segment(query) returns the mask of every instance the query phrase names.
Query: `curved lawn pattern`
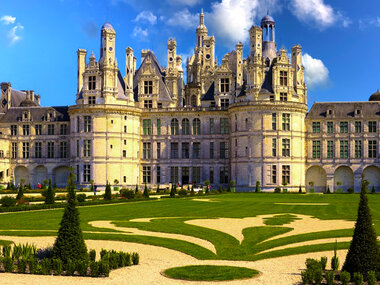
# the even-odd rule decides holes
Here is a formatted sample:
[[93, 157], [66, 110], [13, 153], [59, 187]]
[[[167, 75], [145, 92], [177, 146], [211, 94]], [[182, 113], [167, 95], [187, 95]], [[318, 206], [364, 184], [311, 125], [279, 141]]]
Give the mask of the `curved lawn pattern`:
[[[347, 238], [351, 237], [359, 199], [359, 195], [338, 194], [320, 195], [278, 194], [266, 193], [237, 193], [212, 196], [217, 198], [218, 203], [207, 203], [189, 198], [179, 199], [163, 199], [159, 201], [131, 202], [103, 206], [79, 207], [82, 227], [85, 239], [122, 241], [154, 245], [176, 250], [192, 256], [200, 260], [218, 259], [247, 261], [319, 251], [333, 250], [335, 243], [330, 241], [338, 237], [338, 248], [345, 249], [350, 246]], [[53, 210], [18, 213], [9, 213], [0, 215], [0, 235], [17, 236], [52, 236], [56, 234], [63, 209], [51, 209]], [[377, 233], [380, 233], [380, 208], [375, 206], [380, 204], [380, 195], [367, 195]], [[112, 227], [94, 223], [112, 221]], [[218, 224], [218, 220], [226, 223]], [[128, 228], [121, 231], [120, 228]]]

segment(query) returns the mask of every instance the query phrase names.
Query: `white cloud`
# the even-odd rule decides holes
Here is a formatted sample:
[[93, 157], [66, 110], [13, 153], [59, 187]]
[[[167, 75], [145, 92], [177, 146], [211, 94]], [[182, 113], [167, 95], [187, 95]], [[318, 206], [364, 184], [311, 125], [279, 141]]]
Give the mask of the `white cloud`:
[[379, 16], [375, 18], [360, 19], [359, 22], [359, 27], [362, 29], [372, 27], [380, 27], [380, 18]]
[[148, 31], [149, 30], [145, 29], [140, 28], [142, 27], [136, 26], [133, 31], [133, 36], [140, 39], [141, 40], [145, 40], [148, 36]]
[[24, 27], [20, 24], [18, 24], [12, 28], [8, 33], [8, 37], [10, 41], [10, 45], [14, 44], [15, 43], [21, 39], [21, 36], [19, 35], [18, 34], [19, 31], [24, 29]]
[[199, 14], [191, 14], [189, 10], [187, 8], [185, 9], [174, 13], [172, 17], [167, 20], [167, 24], [171, 26], [180, 27], [184, 28], [185, 29], [195, 28], [199, 23]]
[[157, 20], [157, 18], [152, 12], [148, 11], [141, 11], [137, 16], [134, 21], [137, 22], [141, 21], [142, 22], [147, 22], [152, 25], [156, 24]]
[[202, 2], [202, 0], [168, 0], [169, 4], [176, 5], [180, 5], [193, 6]]
[[269, 0], [265, 1], [255, 0], [223, 0], [220, 2], [213, 2], [211, 5], [211, 12], [206, 14], [205, 18], [206, 23], [215, 34], [219, 38], [228, 45], [233, 45], [240, 41], [245, 42], [249, 37], [249, 30], [254, 23], [254, 19], [261, 19], [266, 14], [266, 10], [269, 9], [272, 13], [281, 8], [280, 4], [278, 0]]
[[306, 53], [302, 55], [302, 63], [305, 69], [305, 80], [308, 85], [311, 89], [318, 86], [322, 86], [327, 84], [329, 80], [329, 71], [322, 61], [322, 60], [314, 58], [307, 53]]
[[0, 20], [2, 22], [6, 25], [13, 24], [15, 23], [16, 17], [14, 17], [7, 15], [5, 15], [1, 17]]
[[308, 23], [312, 23], [317, 25], [322, 29], [333, 25], [334, 24], [340, 24], [344, 27], [351, 25], [351, 20], [343, 16], [341, 12], [334, 11], [334, 9], [329, 5], [324, 3], [324, 0], [291, 0], [290, 3], [291, 12], [301, 21]]

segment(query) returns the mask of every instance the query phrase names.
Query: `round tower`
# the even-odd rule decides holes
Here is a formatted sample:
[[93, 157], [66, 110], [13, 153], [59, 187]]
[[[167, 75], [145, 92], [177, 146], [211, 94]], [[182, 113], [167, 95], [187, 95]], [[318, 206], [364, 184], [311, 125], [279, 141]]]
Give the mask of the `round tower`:
[[261, 26], [263, 33], [262, 40], [263, 38], [263, 44], [262, 42], [263, 50], [263, 55], [265, 58], [269, 58], [271, 62], [276, 56], [276, 52], [275, 33], [275, 22], [273, 18], [267, 12], [267, 14], [261, 21]]

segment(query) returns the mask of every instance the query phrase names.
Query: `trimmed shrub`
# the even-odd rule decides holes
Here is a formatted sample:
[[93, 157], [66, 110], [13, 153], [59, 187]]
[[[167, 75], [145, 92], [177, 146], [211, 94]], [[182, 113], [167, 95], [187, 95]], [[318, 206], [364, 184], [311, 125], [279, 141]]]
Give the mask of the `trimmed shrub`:
[[93, 249], [89, 251], [89, 255], [90, 261], [95, 261], [96, 259], [96, 251]]
[[274, 190], [275, 193], [281, 193], [281, 188], [280, 187], [276, 187]]
[[29, 271], [30, 274], [35, 274], [36, 272], [38, 261], [37, 263], [37, 258], [33, 257], [30, 257], [27, 262], [28, 263]]
[[331, 192], [329, 187], [328, 185], [326, 193], [329, 194], [331, 194]]
[[54, 202], [55, 197], [55, 193], [52, 187], [51, 180], [52, 179], [49, 179], [49, 183], [48, 188], [46, 192], [45, 200], [45, 204], [53, 204]]
[[176, 186], [173, 184], [171, 187], [170, 197], [173, 198], [175, 197], [176, 191]]
[[373, 185], [372, 188], [371, 193], [374, 194], [376, 193], [375, 187]]
[[347, 191], [349, 194], [353, 194], [354, 193], [354, 189], [350, 187], [350, 188], [347, 189]]
[[367, 274], [367, 281], [368, 285], [375, 285], [377, 280], [376, 279], [376, 275], [375, 271], [369, 271]]
[[5, 196], [0, 199], [0, 203], [2, 207], [11, 207], [15, 206], [17, 201], [16, 199], [9, 196]]
[[49, 275], [51, 270], [51, 264], [50, 259], [46, 258], [46, 259], [41, 260], [40, 264], [41, 266], [41, 273], [44, 275]]
[[194, 186], [193, 184], [190, 191], [190, 195], [193, 196], [195, 195]]
[[322, 270], [325, 270], [326, 269], [327, 261], [328, 260], [327, 257], [324, 256], [323, 258], [322, 256], [320, 262]]
[[83, 237], [80, 225], [79, 214], [78, 210], [76, 206], [77, 204], [75, 192], [74, 175], [71, 171], [69, 175], [67, 190], [68, 190], [68, 201], [64, 211], [57, 237], [54, 245], [52, 253], [54, 258], [60, 258], [63, 263], [67, 263], [69, 259], [73, 261], [84, 260], [88, 259], [88, 254], [86, 246]]
[[181, 188], [178, 193], [180, 195], [178, 196], [184, 197], [182, 196], [187, 196], [187, 191], [185, 189]]
[[120, 192], [121, 197], [128, 199], [132, 199], [135, 198], [135, 194], [133, 190], [123, 189], [121, 189]]
[[321, 268], [313, 268], [313, 279], [315, 283], [316, 284], [320, 285], [322, 282], [323, 277], [323, 273]]
[[3, 257], [8, 258], [6, 257], [10, 257], [11, 253], [11, 246], [9, 245], [4, 245], [2, 250], [3, 254]]
[[316, 259], [308, 258], [307, 258], [305, 262], [306, 268], [309, 269], [318, 268], [322, 268], [321, 262]]
[[149, 198], [149, 191], [146, 183], [145, 185], [143, 195], [145, 198]]
[[132, 261], [133, 265], [138, 265], [139, 263], [139, 254], [137, 253], [132, 253]]
[[90, 263], [90, 267], [91, 275], [92, 277], [96, 277], [99, 276], [99, 263], [95, 261], [93, 261]]
[[297, 192], [302, 193], [302, 189], [300, 185], [299, 187], [299, 191]]
[[282, 191], [282, 193], [287, 193], [288, 191], [288, 189], [287, 188], [283, 188]]
[[105, 275], [103, 276], [108, 277], [110, 272], [110, 268], [109, 263], [107, 260], [101, 260], [99, 263], [99, 275]]
[[331, 266], [332, 270], [337, 271], [339, 268], [339, 259], [337, 255], [337, 240], [334, 247], [334, 255], [331, 260]]
[[370, 271], [380, 271], [380, 250], [377, 241], [377, 236], [374, 229], [371, 216], [370, 209], [368, 205], [368, 199], [366, 195], [366, 189], [369, 183], [369, 182], [363, 179], [361, 189], [360, 200], [358, 210], [357, 218], [354, 231], [353, 238], [342, 269], [351, 273], [359, 272], [366, 278], [367, 273]]
[[16, 200], [19, 200], [23, 197], [24, 193], [24, 186], [21, 184], [18, 189], [18, 194], [17, 192]]
[[3, 264], [5, 272], [13, 272], [14, 266], [14, 262], [12, 258], [10, 257], [4, 257], [3, 262]]
[[353, 275], [353, 280], [355, 285], [363, 285], [364, 281], [363, 280], [363, 275], [359, 272], [355, 272]]
[[17, 262], [17, 269], [18, 273], [25, 273], [26, 271], [26, 265], [27, 263], [25, 259], [23, 258], [19, 258]]
[[76, 269], [79, 275], [82, 276], [86, 276], [88, 267], [88, 261], [86, 260], [79, 260], [76, 265]]
[[86, 194], [82, 193], [83, 194], [78, 194], [77, 197], [77, 201], [83, 203], [81, 202], [85, 202], [86, 198]]
[[107, 250], [103, 249], [101, 249], [100, 254], [100, 258], [103, 259], [107, 254], [108, 253]]
[[260, 181], [256, 181], [255, 193], [256, 192], [257, 193], [261, 192]]
[[303, 284], [312, 284], [313, 280], [313, 276], [312, 271], [311, 269], [307, 269], [307, 270], [301, 272], [301, 276]]
[[75, 269], [76, 271], [76, 266], [75, 262], [74, 262], [70, 259], [68, 259], [65, 266], [66, 268], [66, 275], [70, 276], [74, 275]]
[[351, 279], [350, 273], [346, 271], [341, 271], [340, 276], [340, 280], [342, 284], [343, 285], [348, 285]]
[[335, 276], [334, 271], [328, 271], [325, 273], [325, 277], [327, 285], [334, 285], [335, 281]]
[[62, 273], [62, 268], [63, 268], [62, 264], [62, 260], [57, 258], [52, 260], [52, 266], [54, 271], [56, 275], [61, 275]]
[[111, 188], [110, 184], [107, 181], [104, 195], [104, 200], [110, 200], [112, 199]]

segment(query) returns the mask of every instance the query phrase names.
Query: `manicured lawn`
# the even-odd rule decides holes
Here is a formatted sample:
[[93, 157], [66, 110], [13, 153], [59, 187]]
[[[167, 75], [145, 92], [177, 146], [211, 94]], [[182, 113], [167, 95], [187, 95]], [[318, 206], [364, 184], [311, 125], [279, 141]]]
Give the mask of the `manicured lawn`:
[[[326, 238], [351, 237], [352, 229], [332, 229], [328, 231], [279, 238], [268, 241], [266, 240], [293, 230], [287, 225], [296, 219], [295, 214], [307, 215], [326, 220], [355, 220], [359, 198], [358, 194], [331, 194], [327, 195], [311, 194], [236, 193], [234, 194], [213, 195], [205, 197], [215, 202], [194, 201], [190, 198], [178, 199], [165, 199], [93, 206], [80, 207], [80, 217], [85, 239], [125, 241], [156, 245], [180, 251], [200, 259], [256, 260], [265, 258], [334, 249], [334, 243], [328, 243], [316, 245], [301, 246], [264, 253], [260, 253], [273, 247]], [[0, 235], [47, 236], [55, 235], [64, 209], [53, 209], [51, 210], [0, 214]], [[236, 218], [251, 217], [270, 214], [275, 216], [265, 220], [265, 226], [247, 228], [243, 230], [244, 239], [241, 244], [235, 237], [223, 232], [209, 228], [186, 224], [185, 220], [205, 218]], [[122, 227], [130, 227], [153, 232], [161, 232], [186, 235], [204, 239], [212, 243], [216, 249], [216, 254], [202, 246], [186, 241], [152, 236], [132, 235], [126, 235], [112, 229], [91, 227], [87, 222], [100, 220], [111, 221], [116, 225]], [[380, 194], [374, 195], [369, 194], [368, 198], [376, 231], [380, 235]], [[134, 222], [129, 220], [140, 218], [156, 218], [163, 218], [146, 222]], [[328, 205], [292, 205], [292, 203], [323, 203]], [[349, 242], [339, 242], [338, 248], [348, 248]], [[97, 233], [85, 233], [91, 231]]]
[[164, 271], [164, 275], [165, 275], [171, 278], [178, 279], [194, 281], [225, 281], [238, 279], [251, 278], [258, 275], [258, 271], [252, 269], [240, 267], [225, 266], [199, 265], [197, 266], [189, 266], [170, 268]]

